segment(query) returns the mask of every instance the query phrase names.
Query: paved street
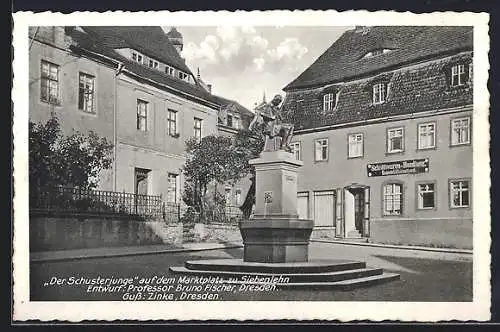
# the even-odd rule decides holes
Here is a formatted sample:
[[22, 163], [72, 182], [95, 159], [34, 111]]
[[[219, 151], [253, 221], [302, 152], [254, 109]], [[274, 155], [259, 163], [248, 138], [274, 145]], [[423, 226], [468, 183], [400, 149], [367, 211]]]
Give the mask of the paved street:
[[[315, 259], [348, 259], [366, 261], [368, 266], [380, 267], [389, 272], [395, 272], [401, 274], [401, 280], [379, 285], [362, 288], [351, 291], [312, 290], [278, 290], [270, 292], [241, 292], [221, 293], [218, 300], [241, 300], [338, 301], [472, 301], [472, 254], [456, 254], [368, 247], [316, 242], [310, 245], [310, 258]], [[168, 270], [169, 266], [181, 266], [187, 260], [223, 258], [242, 258], [242, 249], [223, 249], [216, 250], [176, 253], [168, 253], [134, 256], [86, 259], [72, 261], [31, 263], [30, 284], [31, 299], [35, 301], [70, 300], [120, 300], [116, 293], [87, 293], [84, 287], [63, 285], [43, 286], [44, 282], [50, 282], [52, 277], [65, 278], [75, 277], [96, 278], [121, 278], [138, 276], [143, 279], [155, 276], [171, 276]]]

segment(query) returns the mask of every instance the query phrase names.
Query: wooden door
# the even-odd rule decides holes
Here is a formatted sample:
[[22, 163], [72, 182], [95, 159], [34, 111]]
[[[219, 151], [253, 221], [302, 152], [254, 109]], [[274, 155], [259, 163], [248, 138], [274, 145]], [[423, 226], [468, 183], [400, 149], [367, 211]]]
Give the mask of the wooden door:
[[314, 226], [335, 226], [335, 197], [333, 191], [326, 191], [324, 192], [315, 192], [314, 197]]

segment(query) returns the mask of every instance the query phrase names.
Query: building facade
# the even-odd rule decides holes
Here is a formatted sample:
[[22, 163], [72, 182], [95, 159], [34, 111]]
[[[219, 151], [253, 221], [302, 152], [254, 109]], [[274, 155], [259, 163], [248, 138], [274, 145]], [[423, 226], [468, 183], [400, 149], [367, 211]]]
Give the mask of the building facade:
[[300, 218], [315, 219], [315, 228], [340, 238], [364, 238], [374, 242], [472, 248], [472, 125], [473, 111], [472, 28], [456, 27], [357, 27], [345, 33], [314, 63], [285, 88], [284, 113], [297, 126], [293, 146], [296, 157], [304, 162], [298, 181], [298, 204]]
[[[113, 143], [114, 133], [113, 121], [114, 117], [115, 85], [115, 70], [110, 66], [87, 57], [80, 56], [71, 50], [74, 41], [66, 32], [64, 27], [31, 27], [29, 31], [30, 44], [29, 59], [29, 119], [35, 123], [45, 122], [54, 115], [58, 118], [64, 134], [69, 135], [74, 131], [86, 132], [92, 130], [109, 141]], [[105, 190], [113, 190], [113, 171], [107, 171], [101, 175], [99, 187]]]
[[[210, 90], [186, 65], [180, 54], [183, 44], [182, 35], [173, 27], [167, 34], [159, 27], [37, 27], [30, 29], [30, 120], [36, 122], [46, 121], [53, 115], [58, 116], [65, 132], [93, 130], [114, 144], [114, 161], [112, 169], [102, 173], [98, 189], [147, 195], [161, 195], [166, 203], [180, 204], [184, 180], [181, 168], [186, 160], [185, 144], [186, 140], [214, 134], [234, 135], [238, 129], [243, 128], [250, 112], [234, 101], [212, 95]], [[236, 203], [247, 192], [236, 188], [230, 199]], [[220, 121], [221, 114], [231, 115], [234, 120], [229, 123]]]

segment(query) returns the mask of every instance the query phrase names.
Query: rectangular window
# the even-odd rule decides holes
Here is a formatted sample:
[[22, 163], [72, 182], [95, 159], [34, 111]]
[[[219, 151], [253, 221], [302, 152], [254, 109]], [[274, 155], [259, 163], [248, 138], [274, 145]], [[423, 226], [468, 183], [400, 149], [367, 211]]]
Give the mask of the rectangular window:
[[323, 96], [323, 111], [330, 111], [334, 109], [335, 103], [335, 97], [333, 93], [328, 93]]
[[148, 102], [138, 99], [137, 102], [137, 130], [146, 131], [147, 131], [147, 120], [148, 106]]
[[418, 184], [417, 187], [417, 203], [418, 209], [433, 209], [435, 206], [435, 188], [434, 183], [425, 183], [423, 184]]
[[384, 83], [378, 83], [373, 86], [373, 104], [380, 104], [385, 102], [386, 98], [386, 84]]
[[455, 145], [468, 144], [470, 143], [470, 118], [468, 117], [463, 118], [453, 119], [451, 125], [451, 145]]
[[180, 79], [188, 81], [188, 74], [185, 73], [181, 71], [178, 71], [178, 78], [180, 78]]
[[460, 64], [452, 66], [451, 71], [451, 85], [454, 86], [459, 86], [465, 84], [466, 81], [465, 66], [464, 64]]
[[436, 127], [435, 123], [425, 123], [423, 124], [419, 124], [418, 127], [418, 147], [419, 149], [423, 149], [434, 148], [436, 143], [435, 138], [436, 132], [435, 127]]
[[404, 150], [404, 128], [400, 127], [402, 128], [398, 128], [388, 129], [387, 134], [387, 151], [388, 153], [392, 153], [403, 152]]
[[318, 161], [324, 161], [328, 159], [328, 139], [319, 139], [315, 141], [315, 160]]
[[235, 194], [235, 202], [236, 206], [240, 206], [242, 203], [242, 190], [240, 189], [236, 189]]
[[450, 181], [450, 206], [453, 208], [469, 207], [470, 203], [470, 186], [469, 181], [463, 180], [457, 180], [455, 181]]
[[397, 183], [392, 183], [384, 185], [383, 190], [383, 205], [384, 215], [402, 215], [402, 185]]
[[176, 136], [177, 134], [177, 111], [176, 111], [169, 109], [168, 112], [168, 120], [167, 118], [168, 124], [168, 135], [172, 136]]
[[348, 137], [348, 158], [352, 158], [361, 157], [363, 156], [363, 134], [359, 133], [357, 134], [350, 134]]
[[240, 129], [240, 118], [235, 116], [233, 119], [233, 127], [236, 129]]
[[233, 119], [232, 115], [228, 114], [227, 117], [227, 126], [228, 126], [232, 127], [233, 125]]
[[94, 76], [89, 75], [84, 73], [79, 73], [79, 83], [78, 106], [79, 109], [89, 113], [95, 113], [94, 106], [94, 84], [95, 80]]
[[194, 137], [199, 141], [201, 141], [202, 135], [202, 119], [196, 118], [194, 118]]
[[59, 104], [59, 66], [45, 61], [41, 61], [41, 100], [53, 104]]
[[293, 153], [296, 160], [301, 160], [301, 146], [300, 142], [295, 142], [291, 144], [292, 149], [292, 153]]
[[159, 64], [158, 61], [157, 61], [150, 59], [148, 63], [149, 67], [150, 67], [154, 69], [158, 69]]
[[225, 202], [226, 206], [232, 205], [231, 204], [231, 189], [230, 187], [226, 187], [225, 190]]
[[171, 66], [166, 66], [165, 69], [165, 73], [171, 76], [174, 76], [174, 68], [170, 67]]
[[132, 59], [137, 62], [141, 64], [143, 64], [144, 59], [142, 54], [139, 53], [134, 51], [132, 53]]
[[178, 175], [173, 173], [168, 173], [167, 180], [168, 181], [167, 186], [168, 184], [167, 191], [167, 202], [170, 203], [177, 203], [177, 185]]

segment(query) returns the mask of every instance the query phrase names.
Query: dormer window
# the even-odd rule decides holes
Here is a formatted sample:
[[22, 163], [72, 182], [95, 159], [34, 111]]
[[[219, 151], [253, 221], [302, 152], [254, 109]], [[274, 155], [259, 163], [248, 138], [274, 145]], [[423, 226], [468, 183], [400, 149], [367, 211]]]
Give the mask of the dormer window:
[[227, 118], [227, 126], [232, 127], [233, 125], [233, 119], [232, 115], [229, 115], [228, 113]]
[[451, 67], [451, 86], [459, 86], [464, 85], [467, 80], [465, 66], [464, 64], [456, 64]]
[[182, 80], [189, 81], [188, 74], [185, 73], [181, 71], [178, 71], [178, 78], [180, 78]]
[[133, 51], [132, 54], [132, 59], [137, 62], [141, 64], [143, 64], [144, 57], [143, 56], [143, 55], [137, 52]]
[[381, 104], [385, 102], [387, 97], [386, 92], [387, 92], [386, 83], [378, 83], [374, 85], [373, 86], [373, 95], [372, 100], [373, 98], [373, 104]]
[[387, 53], [391, 51], [390, 49], [385, 49], [381, 48], [379, 49], [375, 49], [367, 53], [362, 57], [364, 58], [368, 58], [379, 55]]
[[158, 61], [156, 61], [152, 59], [150, 59], [148, 63], [148, 65], [149, 67], [154, 69], [158, 69], [159, 65]]
[[165, 73], [171, 76], [174, 76], [174, 68], [167, 65], [166, 65], [165, 69]]
[[323, 110], [324, 112], [331, 111], [335, 108], [335, 103], [336, 99], [334, 94], [332, 93], [328, 93], [323, 96]]

